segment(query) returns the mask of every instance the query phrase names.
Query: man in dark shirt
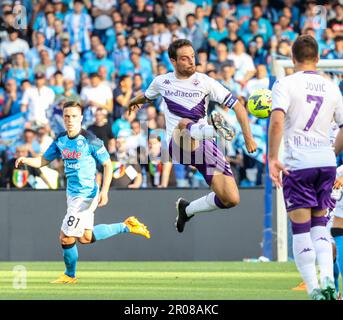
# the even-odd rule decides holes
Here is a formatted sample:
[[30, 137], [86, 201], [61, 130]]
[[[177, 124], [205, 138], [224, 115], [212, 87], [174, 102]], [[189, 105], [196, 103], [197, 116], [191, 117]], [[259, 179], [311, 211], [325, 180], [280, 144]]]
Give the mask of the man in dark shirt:
[[93, 132], [96, 136], [104, 142], [104, 146], [106, 147], [110, 154], [114, 152], [115, 150], [115, 141], [110, 124], [108, 123], [107, 118], [108, 114], [106, 110], [102, 108], [97, 108], [95, 115], [95, 123], [92, 125], [88, 127], [88, 130]]
[[31, 189], [35, 188], [35, 177], [41, 177], [46, 184], [47, 184], [50, 189], [51, 187], [48, 181], [41, 171], [42, 170], [34, 168], [26, 165], [22, 165], [15, 169], [15, 164], [16, 160], [20, 157], [28, 157], [29, 153], [27, 146], [21, 145], [16, 147], [16, 152], [15, 157], [7, 162], [5, 162], [2, 171], [2, 178], [3, 176], [5, 186], [11, 188], [25, 189], [26, 188]]

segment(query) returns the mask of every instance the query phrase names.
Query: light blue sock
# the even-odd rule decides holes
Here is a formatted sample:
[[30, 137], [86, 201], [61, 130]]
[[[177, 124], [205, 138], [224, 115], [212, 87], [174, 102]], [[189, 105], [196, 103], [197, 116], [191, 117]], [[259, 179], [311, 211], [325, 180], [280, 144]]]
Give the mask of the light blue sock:
[[76, 243], [75, 242], [72, 246], [68, 245], [66, 246], [62, 246], [63, 250], [63, 255], [66, 268], [65, 274], [69, 276], [70, 277], [75, 277], [76, 270], [76, 266], [78, 259], [78, 251]]
[[336, 291], [339, 292], [339, 276], [340, 272], [338, 264], [337, 259], [335, 259], [334, 264], [334, 280]]
[[[335, 236], [334, 239], [336, 244], [336, 248], [337, 254], [336, 260], [338, 264], [338, 267], [341, 273], [343, 270], [343, 235], [338, 235], [340, 236]], [[343, 281], [343, 277], [342, 277], [342, 281]], [[342, 276], [342, 273], [341, 275]]]
[[103, 240], [111, 237], [117, 234], [122, 233], [129, 232], [129, 228], [123, 223], [117, 223], [113, 224], [103, 224], [97, 225], [94, 227], [93, 234], [95, 238], [95, 240]]

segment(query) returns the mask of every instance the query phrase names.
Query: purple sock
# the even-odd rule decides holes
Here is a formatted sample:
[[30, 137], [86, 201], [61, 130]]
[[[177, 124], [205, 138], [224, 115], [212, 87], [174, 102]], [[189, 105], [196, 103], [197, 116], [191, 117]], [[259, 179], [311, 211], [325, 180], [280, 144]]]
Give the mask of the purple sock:
[[296, 223], [292, 221], [291, 220], [292, 230], [293, 235], [298, 234], [310, 232], [311, 226], [311, 220], [308, 221], [304, 223]]

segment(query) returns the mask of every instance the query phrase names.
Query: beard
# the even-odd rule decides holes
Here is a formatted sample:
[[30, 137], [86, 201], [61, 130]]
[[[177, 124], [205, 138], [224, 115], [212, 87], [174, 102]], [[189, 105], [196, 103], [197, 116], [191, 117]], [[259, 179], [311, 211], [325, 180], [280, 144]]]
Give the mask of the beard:
[[196, 66], [191, 66], [193, 67], [183, 68], [184, 69], [178, 68], [177, 70], [179, 74], [183, 76], [188, 77], [192, 76], [196, 71]]

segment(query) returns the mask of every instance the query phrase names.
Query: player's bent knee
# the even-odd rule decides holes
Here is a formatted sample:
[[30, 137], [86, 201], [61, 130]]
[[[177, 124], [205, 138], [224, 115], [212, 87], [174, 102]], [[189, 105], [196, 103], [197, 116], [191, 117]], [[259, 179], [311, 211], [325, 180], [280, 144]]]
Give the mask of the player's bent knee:
[[66, 236], [60, 236], [60, 244], [63, 246], [70, 245], [74, 243], [75, 243], [75, 238]]
[[240, 202], [240, 196], [238, 195], [236, 195], [224, 193], [220, 195], [218, 195], [218, 196], [223, 206], [223, 207], [227, 208], [231, 208], [237, 206]]

